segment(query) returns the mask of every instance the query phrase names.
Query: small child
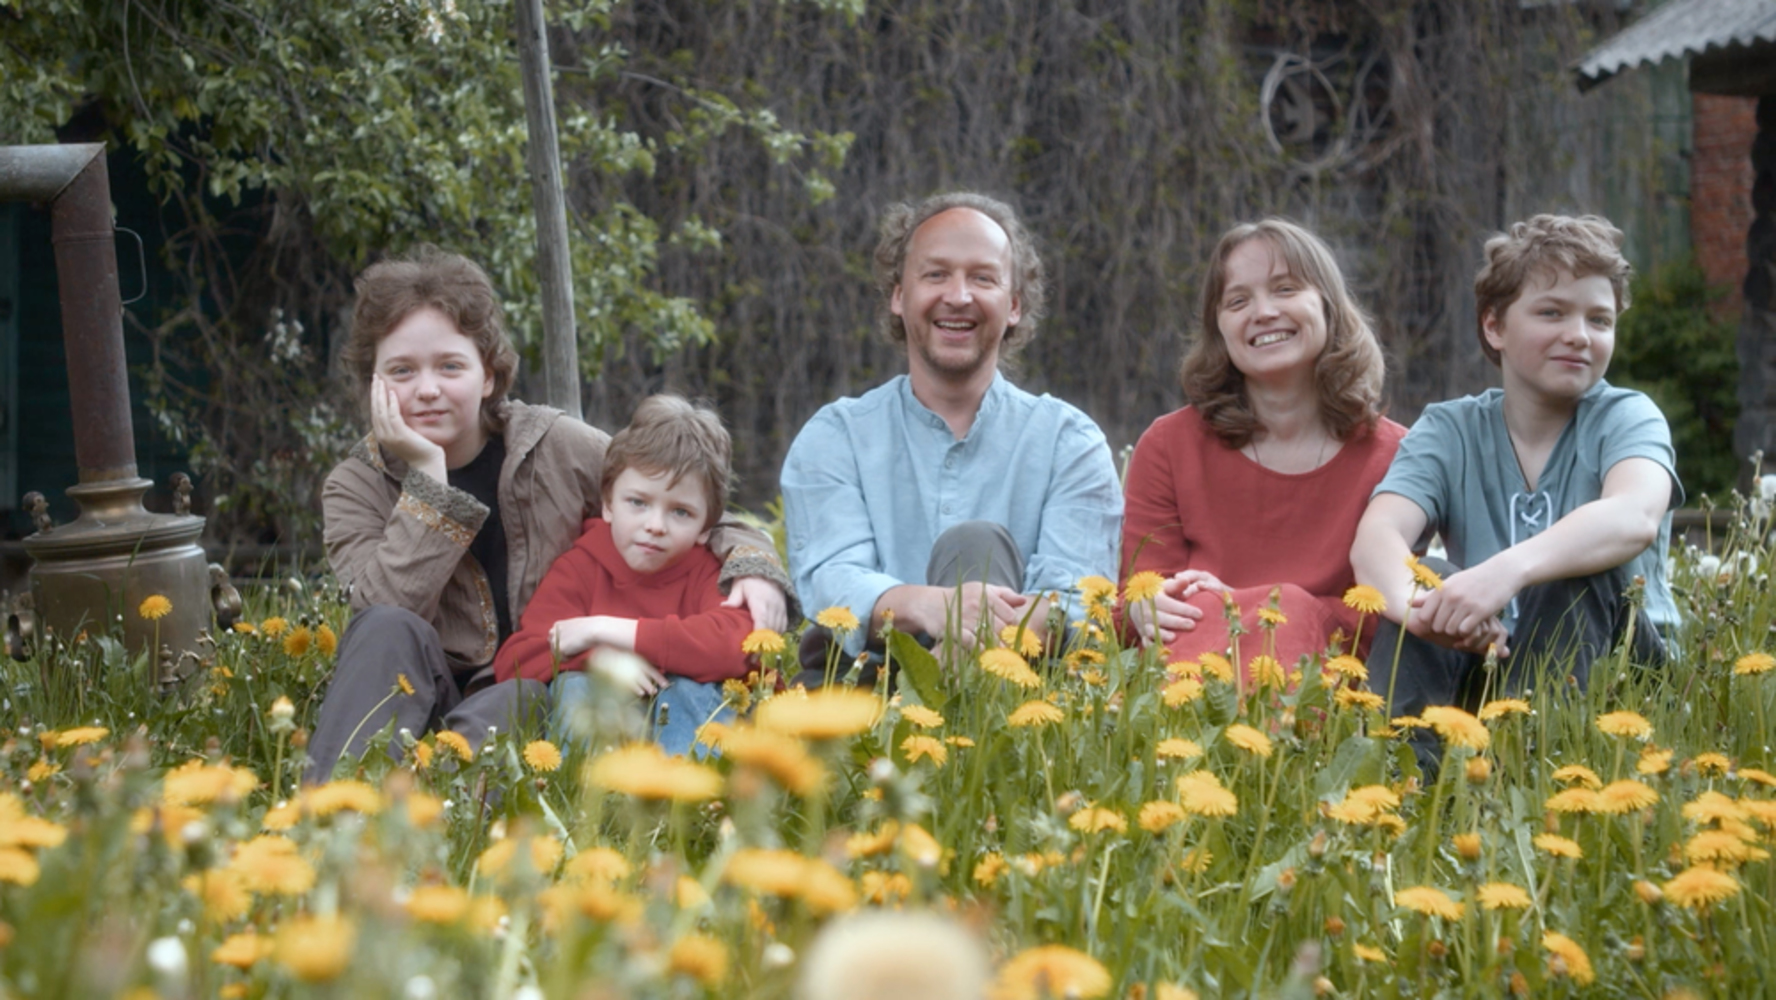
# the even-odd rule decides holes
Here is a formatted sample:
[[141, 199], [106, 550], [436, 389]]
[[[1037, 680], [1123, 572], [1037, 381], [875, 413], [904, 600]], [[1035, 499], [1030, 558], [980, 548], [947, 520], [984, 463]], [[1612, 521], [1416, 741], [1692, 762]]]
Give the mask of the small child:
[[654, 738], [667, 752], [682, 755], [693, 750], [697, 729], [722, 708], [721, 682], [744, 676], [748, 667], [741, 646], [752, 625], [746, 609], [725, 607], [718, 583], [722, 564], [704, 545], [724, 509], [730, 472], [730, 438], [716, 414], [676, 396], [655, 395], [638, 406], [631, 423], [609, 441], [603, 472], [603, 518], [588, 519], [580, 539], [549, 568], [524, 614], [520, 629], [500, 649], [494, 664], [499, 681], [520, 677], [550, 682], [557, 730], [593, 694], [584, 670], [587, 653], [598, 646], [633, 651], [650, 664], [635, 693], [653, 699]]
[[[1605, 383], [1619, 314], [1628, 307], [1629, 266], [1619, 251], [1624, 234], [1602, 218], [1538, 215], [1489, 240], [1475, 286], [1481, 348], [1502, 373], [1503, 388], [1427, 407], [1406, 436], [1361, 520], [1351, 556], [1356, 579], [1379, 589], [1388, 604], [1370, 656], [1370, 685], [1391, 699], [1388, 716], [1415, 715], [1432, 704], [1475, 706], [1488, 673], [1478, 669], [1489, 646], [1508, 661], [1497, 696], [1517, 693], [1551, 665], [1584, 689], [1591, 663], [1621, 639], [1633, 620], [1632, 650], [1643, 662], [1664, 662], [1662, 633], [1675, 629], [1679, 617], [1664, 570], [1671, 510], [1683, 500], [1668, 423], [1648, 396]], [[1409, 553], [1422, 550], [1433, 534], [1442, 534], [1449, 556], [1442, 587], [1414, 595]], [[1413, 745], [1428, 775], [1437, 768], [1436, 742], [1428, 738]], [[1644, 579], [1645, 607], [1632, 617], [1626, 597], [1635, 578]], [[1399, 624], [1410, 603], [1411, 612], [1397, 670], [1393, 670]]]

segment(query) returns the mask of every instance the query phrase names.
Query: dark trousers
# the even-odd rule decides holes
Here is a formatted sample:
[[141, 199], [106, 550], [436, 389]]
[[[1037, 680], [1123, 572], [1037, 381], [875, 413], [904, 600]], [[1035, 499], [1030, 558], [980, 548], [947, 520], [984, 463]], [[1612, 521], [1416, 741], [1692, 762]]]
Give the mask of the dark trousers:
[[[405, 728], [417, 738], [436, 728], [460, 732], [477, 751], [493, 726], [510, 729], [540, 722], [547, 705], [546, 686], [526, 679], [494, 684], [491, 667], [482, 668], [461, 684], [450, 669], [435, 628], [415, 614], [399, 607], [376, 605], [355, 613], [340, 642], [334, 673], [307, 749], [311, 762], [304, 779], [308, 784], [328, 781], [342, 754], [356, 761], [393, 719], [397, 733]], [[387, 752], [398, 761], [404, 752], [399, 740], [391, 740]], [[399, 688], [403, 675], [414, 691], [410, 696]]]
[[[956, 587], [965, 582], [981, 582], [1022, 591], [1026, 565], [1025, 557], [1007, 529], [996, 522], [976, 520], [960, 523], [943, 532], [934, 542], [928, 561], [925, 583], [933, 586]], [[836, 650], [832, 631], [818, 625], [810, 625], [804, 635], [798, 654], [803, 670], [800, 682], [811, 687], [823, 684], [828, 662], [836, 655], [841, 674], [848, 668], [843, 650]], [[871, 654], [869, 663], [858, 680], [859, 685], [873, 685], [883, 649], [882, 640], [872, 635], [867, 638], [866, 650]], [[929, 648], [935, 641], [934, 637], [921, 634], [916, 637]]]
[[[1392, 693], [1387, 709], [1388, 718], [1419, 714], [1425, 707], [1448, 704], [1476, 712], [1483, 699], [1520, 696], [1527, 691], [1551, 683], [1564, 688], [1570, 677], [1577, 692], [1587, 690], [1591, 665], [1624, 637], [1630, 619], [1625, 576], [1619, 569], [1581, 577], [1551, 581], [1526, 588], [1517, 595], [1518, 615], [1509, 645], [1512, 654], [1501, 663], [1496, 677], [1483, 670], [1484, 656], [1444, 647], [1406, 632], [1401, 643], [1401, 626], [1383, 617], [1378, 623], [1368, 662], [1371, 688], [1385, 697]], [[1636, 616], [1629, 654], [1638, 662], [1658, 666], [1665, 661], [1665, 644], [1655, 628], [1642, 616]], [[1429, 730], [1417, 729], [1409, 740], [1427, 780], [1434, 779], [1441, 761], [1440, 741]], [[1445, 577], [1459, 570], [1447, 560], [1427, 558], [1425, 564]]]

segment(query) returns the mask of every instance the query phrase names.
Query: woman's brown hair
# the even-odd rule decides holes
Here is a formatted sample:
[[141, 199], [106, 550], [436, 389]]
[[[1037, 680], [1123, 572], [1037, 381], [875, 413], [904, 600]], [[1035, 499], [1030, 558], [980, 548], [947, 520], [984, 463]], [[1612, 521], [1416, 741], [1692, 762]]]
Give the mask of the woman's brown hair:
[[340, 357], [357, 399], [367, 401], [379, 343], [412, 314], [423, 308], [433, 308], [449, 319], [458, 331], [476, 345], [484, 367], [493, 381], [493, 392], [483, 399], [480, 411], [483, 425], [491, 434], [504, 431], [499, 409], [513, 383], [519, 358], [503, 325], [503, 308], [485, 271], [468, 258], [424, 244], [405, 256], [387, 259], [370, 266], [355, 279], [356, 298], [350, 335]]
[[1225, 286], [1227, 261], [1235, 250], [1249, 240], [1261, 239], [1281, 258], [1289, 274], [1313, 286], [1323, 301], [1328, 342], [1315, 364], [1314, 378], [1321, 417], [1335, 438], [1344, 442], [1360, 429], [1371, 430], [1381, 415], [1385, 359], [1370, 322], [1351, 294], [1329, 247], [1309, 230], [1287, 220], [1270, 217], [1260, 222], [1240, 224], [1223, 235], [1214, 251], [1201, 292], [1199, 333], [1181, 363], [1179, 377], [1184, 394], [1226, 446], [1242, 449], [1263, 428], [1250, 405], [1243, 374], [1232, 363], [1217, 321]]

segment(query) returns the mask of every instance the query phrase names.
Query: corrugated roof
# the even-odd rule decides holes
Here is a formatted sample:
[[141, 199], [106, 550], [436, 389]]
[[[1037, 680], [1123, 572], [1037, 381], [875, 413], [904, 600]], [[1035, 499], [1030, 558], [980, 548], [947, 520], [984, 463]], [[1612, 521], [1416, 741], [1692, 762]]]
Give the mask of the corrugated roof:
[[1633, 66], [1704, 52], [1733, 45], [1776, 43], [1776, 0], [1671, 0], [1590, 52], [1576, 67], [1581, 87], [1591, 85]]

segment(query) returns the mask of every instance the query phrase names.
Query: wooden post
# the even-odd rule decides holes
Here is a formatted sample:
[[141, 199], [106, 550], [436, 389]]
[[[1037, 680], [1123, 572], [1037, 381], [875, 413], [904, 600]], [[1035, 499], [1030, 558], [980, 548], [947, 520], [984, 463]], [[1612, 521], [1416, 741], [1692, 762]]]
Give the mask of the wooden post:
[[577, 338], [572, 295], [572, 276], [558, 138], [553, 103], [548, 43], [541, 0], [516, 0], [518, 36], [528, 131], [527, 158], [537, 225], [537, 262], [543, 309], [543, 365], [547, 403], [578, 419], [582, 417]]

